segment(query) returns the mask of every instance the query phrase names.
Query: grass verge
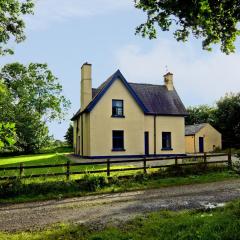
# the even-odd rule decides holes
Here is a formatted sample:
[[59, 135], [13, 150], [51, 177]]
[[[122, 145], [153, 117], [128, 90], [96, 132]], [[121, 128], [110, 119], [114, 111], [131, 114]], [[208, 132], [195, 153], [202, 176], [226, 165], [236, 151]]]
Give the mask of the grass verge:
[[114, 227], [115, 226], [108, 226], [102, 229], [96, 226], [93, 228], [80, 225], [68, 225], [64, 224], [56, 225], [45, 230], [36, 232], [8, 233], [0, 233], [0, 239], [11, 240], [35, 240], [66, 239], [71, 240], [75, 239], [82, 240], [140, 240], [144, 239], [153, 240], [159, 239], [170, 240], [210, 240], [228, 239], [235, 240], [239, 239], [240, 219], [240, 201], [236, 201], [228, 204], [224, 207], [213, 210], [181, 211], [182, 212], [162, 211], [153, 213], [146, 216], [138, 217], [133, 220]]
[[239, 178], [239, 175], [231, 171], [211, 169], [206, 172], [199, 174], [188, 172], [181, 176], [176, 177], [172, 172], [161, 172], [149, 174], [145, 174], [139, 173], [126, 178], [115, 177], [111, 178], [107, 178], [102, 176], [86, 175], [81, 180], [61, 181], [52, 182], [48, 181], [34, 182], [30, 183], [22, 180], [7, 181], [0, 183], [0, 203], [11, 203], [35, 201], [43, 200], [56, 199], [79, 196], [83, 196], [92, 194], [109, 193], [149, 189], [172, 186], [201, 183], [213, 182]]

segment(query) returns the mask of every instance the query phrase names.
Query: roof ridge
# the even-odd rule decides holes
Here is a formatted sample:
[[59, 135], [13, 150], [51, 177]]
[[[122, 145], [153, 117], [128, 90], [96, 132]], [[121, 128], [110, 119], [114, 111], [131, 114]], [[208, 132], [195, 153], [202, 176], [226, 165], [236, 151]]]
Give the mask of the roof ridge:
[[144, 83], [139, 83], [129, 82], [129, 84], [135, 84], [142, 85], [146, 85], [159, 86], [164, 86], [164, 84], [161, 85], [159, 84]]

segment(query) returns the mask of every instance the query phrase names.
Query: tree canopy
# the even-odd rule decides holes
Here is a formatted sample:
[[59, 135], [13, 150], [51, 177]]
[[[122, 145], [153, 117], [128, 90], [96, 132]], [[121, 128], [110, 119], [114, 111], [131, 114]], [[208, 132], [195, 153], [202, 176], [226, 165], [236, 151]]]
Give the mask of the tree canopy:
[[73, 128], [72, 124], [70, 124], [68, 129], [67, 130], [67, 131], [64, 137], [68, 144], [68, 145], [72, 147], [73, 145]]
[[224, 0], [220, 1], [210, 0], [164, 0], [135, 0], [135, 7], [141, 10], [147, 14], [147, 21], [136, 28], [136, 33], [140, 34], [144, 37], [148, 37], [152, 39], [157, 37], [157, 31], [156, 27], [159, 26], [162, 31], [169, 31], [172, 26], [174, 30], [174, 36], [177, 41], [187, 41], [191, 33], [194, 37], [203, 39], [202, 42], [203, 49], [207, 50], [211, 50], [211, 45], [213, 44], [220, 43], [222, 52], [228, 54], [235, 51], [235, 42], [240, 33], [239, 29], [240, 13], [240, 1], [236, 0]]
[[205, 122], [209, 123], [215, 127], [222, 135], [223, 147], [233, 147], [240, 148], [240, 93], [232, 94], [227, 94], [219, 100], [217, 101], [216, 106], [213, 107], [205, 105], [201, 105], [196, 107], [190, 107], [186, 110], [188, 110], [189, 116], [187, 116], [185, 121], [187, 125], [192, 124], [205, 123]]
[[18, 43], [22, 42], [26, 37], [24, 32], [25, 26], [24, 20], [23, 19], [23, 15], [30, 14], [32, 14], [34, 5], [32, 0], [1, 0], [0, 3], [0, 56], [2, 55], [9, 54], [13, 54], [13, 50], [11, 48], [7, 47], [8, 43], [12, 40]]
[[59, 120], [63, 119], [71, 103], [62, 95], [62, 87], [58, 80], [48, 68], [47, 64], [32, 63], [27, 66], [25, 66], [19, 63], [12, 63], [4, 66], [0, 71], [0, 77], [2, 82], [8, 91], [7, 98], [0, 103], [0, 108], [3, 112], [0, 116], [0, 122], [9, 122], [15, 124], [16, 132], [16, 142], [15, 146], [17, 151], [32, 152], [41, 148], [47, 145], [50, 139], [46, 123], [53, 120]]
[[5, 85], [0, 80], [0, 113], [2, 117], [0, 117], [0, 150], [6, 147], [8, 147], [14, 144], [15, 142], [15, 124], [12, 122], [6, 121], [6, 118], [5, 120], [6, 115], [11, 113], [11, 108], [9, 103], [11, 102], [11, 97]]
[[0, 75], [6, 85], [14, 98], [18, 106], [25, 109], [30, 112], [34, 112], [39, 114], [45, 121], [54, 120], [61, 120], [64, 116], [70, 104], [70, 103], [62, 94], [62, 87], [58, 80], [48, 68], [47, 64], [31, 63], [27, 66], [19, 63], [12, 63], [4, 66], [1, 70]]

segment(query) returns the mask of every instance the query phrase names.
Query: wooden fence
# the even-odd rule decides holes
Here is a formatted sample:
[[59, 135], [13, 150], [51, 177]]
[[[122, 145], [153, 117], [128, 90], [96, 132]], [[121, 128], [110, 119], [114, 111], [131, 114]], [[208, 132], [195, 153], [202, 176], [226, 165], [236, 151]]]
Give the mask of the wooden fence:
[[[172, 166], [183, 166], [202, 165], [206, 166], [210, 164], [218, 164], [227, 163], [228, 168], [232, 169], [232, 161], [231, 154], [230, 152], [227, 154], [209, 154], [197, 155], [185, 156], [177, 157], [179, 156], [171, 157], [147, 158], [141, 158], [124, 160], [120, 160], [108, 159], [104, 161], [97, 161], [76, 163], [72, 163], [68, 160], [66, 164], [57, 164], [51, 165], [53, 164], [30, 166], [25, 166], [21, 162], [18, 167], [0, 167], [0, 180], [5, 180], [9, 179], [22, 178], [22, 179], [27, 178], [50, 177], [59, 176], [65, 176], [68, 181], [71, 175], [79, 175], [89, 173], [87, 174], [106, 173], [108, 177], [113, 172], [129, 171], [138, 170], [143, 170], [144, 173], [147, 173], [147, 169], [154, 168], [168, 168]], [[44, 169], [55, 168], [58, 167], [63, 167], [67, 170], [65, 172], [40, 174], [28, 175], [24, 176], [24, 170], [29, 169]], [[106, 166], [106, 169], [100, 170], [75, 171], [71, 171], [71, 167], [76, 166], [90, 166], [95, 165]], [[112, 165], [123, 164], [127, 164], [131, 164], [142, 163], [142, 165], [140, 166], [124, 168], [111, 168]], [[1, 177], [1, 172], [8, 170], [14, 170], [19, 172], [19, 176], [5, 176]], [[156, 162], [160, 163], [165, 160], [173, 160], [173, 164], [155, 165], [147, 166], [147, 162]], [[213, 157], [225, 157], [227, 158], [215, 161], [208, 161], [208, 159]], [[194, 161], [186, 163], [179, 163], [186, 159], [194, 159]], [[197, 161], [199, 159], [203, 159], [203, 162]]]

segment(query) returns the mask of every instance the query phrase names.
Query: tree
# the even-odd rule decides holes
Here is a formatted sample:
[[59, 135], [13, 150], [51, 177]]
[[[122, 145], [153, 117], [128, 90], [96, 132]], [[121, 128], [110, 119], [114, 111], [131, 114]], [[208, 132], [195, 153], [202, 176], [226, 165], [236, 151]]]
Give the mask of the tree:
[[6, 108], [6, 105], [0, 103], [0, 109], [9, 109], [0, 116], [0, 122], [14, 122], [16, 126], [16, 135], [17, 140], [16, 145], [19, 151], [30, 152], [38, 150], [47, 145], [49, 141], [48, 130], [46, 123], [53, 120], [62, 120], [64, 117], [71, 103], [62, 95], [62, 87], [57, 79], [48, 68], [46, 64], [36, 64], [32, 63], [27, 66], [25, 66], [19, 63], [7, 64], [1, 69], [0, 74], [1, 78], [11, 97], [7, 102], [11, 107]]
[[216, 126], [220, 131], [222, 134], [223, 142], [223, 146], [226, 147], [240, 147], [240, 93], [235, 94], [231, 93], [220, 99], [217, 103], [217, 110], [215, 114], [216, 118]]
[[48, 68], [47, 64], [31, 63], [27, 66], [25, 66], [19, 63], [6, 64], [2, 69], [0, 73], [1, 77], [16, 101], [18, 106], [25, 109], [25, 111], [38, 113], [42, 117], [45, 122], [53, 120], [60, 120], [64, 118], [66, 111], [69, 107], [70, 103], [62, 94], [62, 87], [57, 79]]
[[173, 34], [177, 41], [187, 41], [190, 35], [191, 34], [197, 38], [203, 38], [202, 45], [204, 50], [211, 50], [211, 44], [221, 43], [221, 49], [224, 53], [228, 54], [235, 51], [235, 42], [240, 33], [239, 29], [240, 13], [240, 1], [236, 0], [224, 0], [220, 1], [210, 0], [188, 0], [190, 1], [182, 0], [135, 0], [135, 7], [142, 10], [147, 14], [147, 21], [136, 28], [136, 33], [140, 34], [144, 37], [148, 37], [151, 39], [156, 38], [157, 34], [156, 25], [160, 27], [162, 31], [169, 31], [171, 26], [174, 26], [175, 30]]
[[19, 151], [23, 151], [27, 153], [29, 153], [34, 152], [47, 146], [48, 146], [50, 140], [48, 128], [44, 122], [41, 119], [40, 115], [37, 113], [28, 113], [28, 114], [24, 111], [18, 111], [16, 115], [16, 125], [17, 139], [16, 146], [18, 150]]
[[9, 122], [7, 117], [11, 112], [11, 106], [10, 108], [11, 101], [11, 97], [5, 85], [0, 81], [0, 149], [1, 151], [6, 148], [13, 145], [15, 142], [15, 125], [13, 122]]
[[207, 106], [208, 105], [202, 105], [195, 107], [191, 107], [187, 108], [188, 115], [185, 120], [186, 125], [190, 125], [195, 124], [204, 123], [208, 122], [206, 123], [214, 124], [215, 122], [215, 115], [214, 115], [216, 110], [215, 108]]
[[23, 15], [30, 14], [32, 14], [34, 5], [32, 1], [33, 0], [1, 0], [0, 3], [0, 23], [1, 21], [0, 28], [0, 55], [11, 54], [13, 54], [13, 50], [5, 46], [7, 45], [9, 41], [14, 41], [18, 43], [24, 41], [26, 37], [24, 33], [25, 24], [23, 20]]
[[70, 123], [68, 130], [67, 128], [67, 131], [64, 137], [68, 144], [72, 147], [73, 145], [73, 127]]

